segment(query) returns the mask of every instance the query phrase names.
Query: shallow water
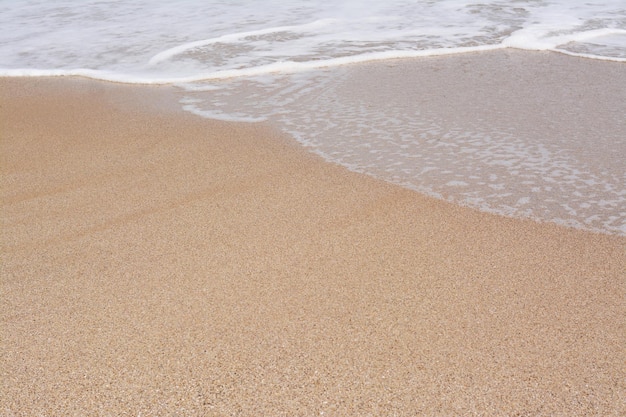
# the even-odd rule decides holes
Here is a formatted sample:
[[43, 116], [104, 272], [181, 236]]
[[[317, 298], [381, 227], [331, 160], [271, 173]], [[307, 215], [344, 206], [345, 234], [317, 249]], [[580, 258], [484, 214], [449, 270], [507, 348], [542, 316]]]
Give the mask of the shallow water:
[[[563, 56], [510, 51], [475, 54], [455, 57], [435, 57], [355, 66], [314, 74], [245, 81], [227, 84], [223, 90], [202, 91], [201, 85], [186, 86], [185, 109], [205, 116], [245, 121], [266, 120], [288, 132], [304, 145], [329, 160], [359, 171], [444, 199], [490, 212], [552, 222], [585, 229], [620, 234], [626, 233], [626, 168], [622, 161], [626, 151], [626, 82], [607, 89], [616, 78], [626, 80], [626, 73], [622, 64], [590, 62]], [[595, 72], [595, 80], [587, 77], [590, 72]]]

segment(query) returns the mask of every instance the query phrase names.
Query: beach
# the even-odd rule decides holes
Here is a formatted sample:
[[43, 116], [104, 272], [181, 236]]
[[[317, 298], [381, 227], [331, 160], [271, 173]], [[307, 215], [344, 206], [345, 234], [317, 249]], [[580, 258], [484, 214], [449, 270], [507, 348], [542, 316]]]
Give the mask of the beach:
[[618, 416], [626, 414], [626, 238], [484, 213], [434, 199], [324, 161], [267, 124], [222, 122], [193, 116], [170, 105], [170, 87], [132, 86], [71, 78], [0, 78], [1, 288], [0, 299], [0, 416], [150, 416], [313, 416], [425, 416], [482, 415]]

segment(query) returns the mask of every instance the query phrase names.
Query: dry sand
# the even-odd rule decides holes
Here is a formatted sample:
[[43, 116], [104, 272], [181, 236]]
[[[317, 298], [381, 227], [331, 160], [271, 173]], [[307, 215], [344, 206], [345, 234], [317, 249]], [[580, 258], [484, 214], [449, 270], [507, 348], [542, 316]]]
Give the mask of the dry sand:
[[485, 214], [441, 202], [324, 162], [302, 151], [266, 126], [230, 124], [206, 120], [167, 109], [160, 98], [164, 91], [77, 80], [1, 79], [0, 179], [1, 183], [0, 416], [36, 416], [224, 416], [503, 415], [622, 416], [626, 414], [626, 239]]

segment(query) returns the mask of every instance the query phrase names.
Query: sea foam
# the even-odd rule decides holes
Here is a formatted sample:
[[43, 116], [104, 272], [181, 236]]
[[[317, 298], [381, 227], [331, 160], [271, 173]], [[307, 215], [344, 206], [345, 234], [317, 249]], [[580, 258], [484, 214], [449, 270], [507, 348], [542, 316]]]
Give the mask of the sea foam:
[[235, 2], [166, 0], [105, 3], [93, 0], [70, 0], [43, 3], [34, 0], [4, 2], [0, 4], [0, 74], [7, 76], [77, 75], [119, 82], [154, 84], [254, 76], [267, 73], [300, 71], [377, 60], [464, 53], [505, 47], [538, 50], [548, 50], [605, 60], [626, 61], [626, 9], [622, 1], [610, 0], [581, 3], [563, 0], [542, 2], [526, 1], [511, 2], [494, 0], [473, 4], [459, 0], [443, 0], [435, 2], [391, 1], [383, 3], [368, 0], [336, 2], [332, 1], [253, 1]]

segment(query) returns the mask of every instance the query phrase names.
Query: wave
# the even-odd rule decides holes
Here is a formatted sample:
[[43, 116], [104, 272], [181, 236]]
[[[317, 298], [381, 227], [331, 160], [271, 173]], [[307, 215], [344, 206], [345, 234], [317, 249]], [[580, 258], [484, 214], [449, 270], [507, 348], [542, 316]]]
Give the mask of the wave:
[[[186, 83], [215, 80], [223, 80], [241, 77], [248, 77], [278, 73], [290, 73], [377, 61], [482, 52], [508, 48], [525, 50], [550, 51], [583, 58], [619, 62], [626, 62], [626, 58], [597, 55], [571, 51], [557, 46], [572, 42], [610, 35], [626, 35], [626, 30], [602, 29], [580, 33], [555, 37], [549, 41], [533, 43], [527, 41], [523, 31], [517, 32], [499, 44], [463, 47], [438, 48], [422, 50], [394, 50], [379, 52], [371, 52], [334, 58], [305, 61], [284, 60], [268, 64], [244, 68], [218, 70], [182, 76], [164, 76], [157, 72], [122, 73], [113, 71], [82, 68], [74, 69], [0, 69], [0, 76], [9, 77], [42, 77], [75, 76], [119, 83], [153, 85]], [[155, 64], [195, 47], [218, 41], [213, 39], [185, 44], [175, 48], [171, 48], [156, 55], [150, 60], [150, 64]], [[229, 38], [234, 39], [245, 34], [228, 35]], [[274, 28], [271, 32], [276, 32], [280, 28]]]

